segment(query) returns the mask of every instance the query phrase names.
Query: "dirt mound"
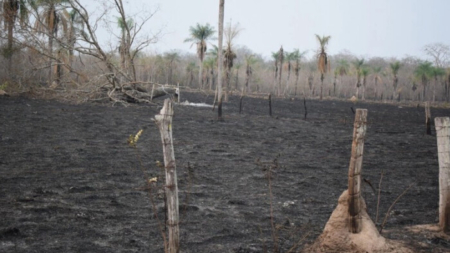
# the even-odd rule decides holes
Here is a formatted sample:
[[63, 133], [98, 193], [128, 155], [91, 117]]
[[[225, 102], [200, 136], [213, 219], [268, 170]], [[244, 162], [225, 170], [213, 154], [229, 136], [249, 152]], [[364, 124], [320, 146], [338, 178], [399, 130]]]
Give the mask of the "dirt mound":
[[308, 252], [359, 252], [363, 253], [382, 252], [394, 252], [401, 253], [414, 252], [397, 242], [388, 240], [381, 236], [366, 211], [366, 203], [363, 201], [361, 214], [362, 218], [362, 231], [356, 235], [349, 232], [348, 223], [348, 194], [346, 189], [341, 195], [338, 201], [338, 205], [332, 214], [325, 227], [324, 231], [311, 247], [306, 250]]

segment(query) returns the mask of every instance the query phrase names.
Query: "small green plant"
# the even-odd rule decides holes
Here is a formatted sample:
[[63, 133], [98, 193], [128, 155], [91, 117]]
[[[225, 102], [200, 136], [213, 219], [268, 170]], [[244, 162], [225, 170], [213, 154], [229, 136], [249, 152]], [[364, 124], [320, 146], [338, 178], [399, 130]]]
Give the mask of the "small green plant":
[[6, 90], [9, 84], [6, 80], [5, 82], [3, 82], [0, 86], [0, 90]]

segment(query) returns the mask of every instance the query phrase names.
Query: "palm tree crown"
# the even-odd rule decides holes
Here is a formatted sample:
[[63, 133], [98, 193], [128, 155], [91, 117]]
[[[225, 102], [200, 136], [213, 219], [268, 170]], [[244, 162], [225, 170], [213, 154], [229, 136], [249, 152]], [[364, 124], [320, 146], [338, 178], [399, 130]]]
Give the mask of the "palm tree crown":
[[327, 72], [328, 61], [327, 57], [326, 48], [331, 38], [331, 36], [322, 36], [322, 37], [316, 34], [317, 35], [315, 35], [320, 45], [320, 51], [318, 55], [318, 68], [322, 75], [323, 74]]
[[197, 22], [196, 26], [191, 26], [189, 29], [190, 34], [190, 38], [185, 39], [184, 42], [192, 42], [196, 44], [197, 44], [197, 53], [200, 60], [203, 61], [204, 56], [207, 49], [207, 45], [206, 42], [211, 39], [213, 39], [212, 35], [213, 36], [215, 32], [214, 27], [210, 26], [210, 24], [202, 25], [198, 23]]

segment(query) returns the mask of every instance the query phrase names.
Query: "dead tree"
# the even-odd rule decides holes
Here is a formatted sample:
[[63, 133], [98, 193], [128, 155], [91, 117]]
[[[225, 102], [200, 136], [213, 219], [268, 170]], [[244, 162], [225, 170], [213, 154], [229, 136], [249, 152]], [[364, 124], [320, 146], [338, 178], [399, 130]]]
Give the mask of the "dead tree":
[[177, 178], [176, 167], [173, 144], [172, 131], [173, 105], [172, 105], [171, 99], [165, 99], [163, 107], [159, 114], [155, 116], [156, 123], [160, 131], [163, 148], [166, 184], [165, 188], [167, 208], [167, 220], [169, 240], [168, 243], [168, 253], [179, 253], [179, 206], [178, 195]]
[[357, 109], [356, 111], [353, 134], [353, 138], [351, 156], [349, 168], [348, 181], [348, 194], [349, 196], [348, 201], [349, 225], [349, 229], [351, 233], [359, 233], [362, 228], [361, 213], [362, 199], [360, 190], [361, 184], [361, 176], [363, 156], [364, 142], [365, 135], [366, 131], [367, 117], [367, 109]]

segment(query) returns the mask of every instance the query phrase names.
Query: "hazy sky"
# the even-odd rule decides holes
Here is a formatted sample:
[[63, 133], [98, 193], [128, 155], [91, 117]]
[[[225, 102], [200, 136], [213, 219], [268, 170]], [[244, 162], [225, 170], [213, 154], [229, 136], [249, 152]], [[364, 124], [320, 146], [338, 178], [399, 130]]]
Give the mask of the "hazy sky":
[[[358, 56], [372, 57], [376, 56], [401, 58], [407, 55], [417, 56], [424, 58], [423, 47], [427, 44], [439, 42], [450, 45], [450, 35], [448, 31], [450, 0], [279, 0], [275, 1], [263, 0], [225, 0], [225, 22], [239, 23], [243, 30], [236, 40], [235, 44], [248, 47], [254, 52], [267, 57], [273, 52], [277, 51], [282, 44], [285, 51], [292, 51], [295, 47], [302, 51], [309, 50], [309, 58], [318, 45], [314, 34], [330, 35], [329, 54], [336, 54], [344, 50], [348, 50]], [[149, 32], [158, 30], [162, 28], [164, 35], [157, 44], [151, 45], [151, 50], [163, 52], [175, 49], [195, 53], [195, 47], [191, 48], [189, 43], [183, 43], [184, 39], [189, 38], [189, 28], [197, 23], [204, 24], [209, 23], [218, 30], [218, 10], [219, 0], [123, 0], [132, 9], [128, 10], [128, 14], [136, 13], [137, 10], [160, 8], [144, 30]]]

